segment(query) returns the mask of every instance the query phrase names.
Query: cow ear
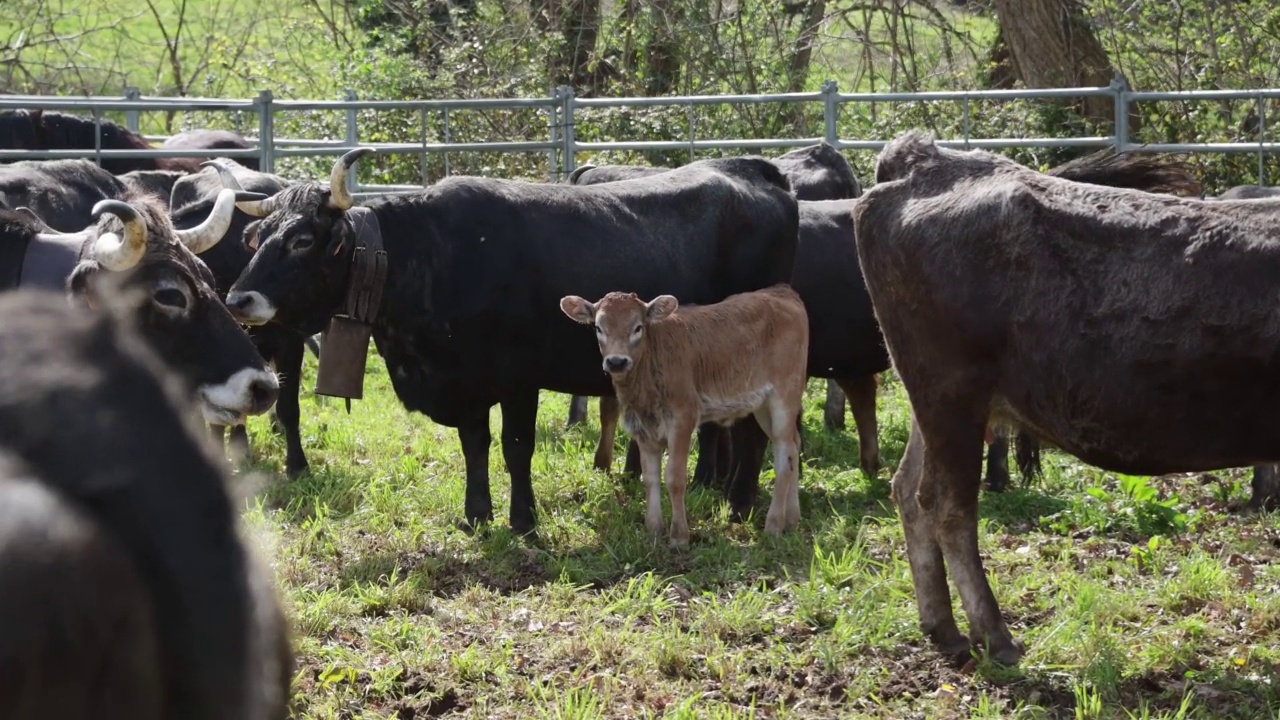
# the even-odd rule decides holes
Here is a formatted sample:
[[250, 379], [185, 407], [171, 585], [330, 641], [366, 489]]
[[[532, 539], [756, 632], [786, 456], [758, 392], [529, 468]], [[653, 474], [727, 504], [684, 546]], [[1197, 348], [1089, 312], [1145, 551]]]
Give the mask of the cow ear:
[[354, 244], [354, 229], [349, 222], [339, 222], [334, 224], [328, 251], [331, 257], [339, 257], [345, 250], [349, 244]]
[[596, 307], [593, 304], [581, 297], [570, 295], [562, 298], [560, 302], [560, 306], [563, 312], [570, 318], [579, 323], [588, 325], [593, 324]]
[[668, 295], [661, 295], [646, 304], [647, 318], [650, 322], [657, 321], [667, 318], [675, 312], [678, 307], [678, 301], [674, 296]]
[[36, 108], [27, 111], [34, 125], [41, 125], [43, 117], [43, 108]]
[[98, 262], [91, 260], [87, 260], [79, 263], [74, 269], [66, 281], [66, 288], [70, 301], [74, 304], [81, 303], [91, 308], [95, 306], [94, 290], [91, 283], [92, 279], [99, 269]]

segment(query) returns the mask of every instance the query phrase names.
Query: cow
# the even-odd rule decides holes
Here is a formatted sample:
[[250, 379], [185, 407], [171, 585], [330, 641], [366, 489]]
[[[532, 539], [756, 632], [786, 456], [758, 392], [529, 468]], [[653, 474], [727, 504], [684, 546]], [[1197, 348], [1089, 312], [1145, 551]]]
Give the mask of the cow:
[[73, 309], [54, 291], [22, 290], [0, 294], [0, 588], [0, 716], [16, 719], [88, 717], [110, 720], [175, 718], [284, 720], [294, 666], [288, 627], [268, 566], [259, 558], [239, 521], [225, 472], [193, 433], [195, 419], [181, 389], [133, 326], [139, 310], [127, 307], [128, 297], [106, 297], [98, 310]]
[[[795, 149], [771, 159], [786, 174], [797, 199], [804, 201], [839, 200], [861, 196], [862, 188], [848, 160], [832, 144], [822, 141], [816, 144]], [[566, 180], [571, 184], [586, 185], [643, 176], [631, 166], [598, 166], [586, 164], [572, 171]], [[829, 429], [844, 428], [845, 396], [837, 382], [829, 380], [823, 420]], [[566, 426], [571, 427], [587, 420], [587, 400], [586, 396], [573, 396]], [[610, 423], [607, 434], [611, 441], [616, 423], [616, 407], [611, 398], [601, 398], [601, 423]], [[612, 444], [607, 449], [602, 445], [597, 448], [595, 467], [607, 471], [612, 461]], [[628, 462], [633, 471], [637, 466], [638, 457], [629, 449]], [[665, 172], [668, 168], [644, 168], [650, 174]], [[860, 408], [854, 410], [856, 422]]]
[[[138, 324], [155, 349], [187, 383], [209, 423], [240, 424], [246, 416], [264, 413], [275, 403], [279, 383], [213, 289], [213, 279], [207, 267], [193, 254], [220, 238], [229, 223], [237, 193], [227, 190], [204, 222], [189, 230], [174, 230], [163, 210], [147, 197], [127, 202], [111, 199], [98, 201], [90, 213], [96, 223], [77, 233], [59, 233], [18, 211], [0, 211], [0, 288], [7, 290], [30, 288], [64, 292], [76, 305], [93, 305], [114, 288], [146, 294], [150, 301], [138, 306]], [[253, 199], [262, 196], [244, 193], [239, 197]]]
[[[250, 328], [249, 334], [262, 357], [273, 365], [282, 386], [274, 409], [286, 438], [286, 475], [291, 478], [299, 476], [310, 469], [301, 442], [299, 395], [306, 338], [293, 330], [278, 324]], [[186, 176], [175, 183], [169, 202], [172, 221], [176, 228], [191, 227], [208, 214], [225, 187], [272, 196], [293, 183], [280, 177], [252, 170], [234, 161], [216, 160], [207, 162], [201, 172]], [[246, 229], [257, 219], [237, 209], [222, 240], [199, 255], [213, 273], [217, 294], [223, 298], [246, 267], [255, 250], [244, 241]], [[247, 428], [242, 424], [231, 427], [230, 442], [234, 454], [241, 457], [249, 452]], [[220, 444], [226, 429], [215, 424], [210, 430]]]
[[[96, 148], [107, 150], [147, 150], [154, 149], [144, 136], [112, 121], [99, 118], [100, 132], [95, 128], [94, 118], [38, 109], [0, 110], [0, 149], [31, 150], [63, 150], [80, 149], [92, 151]], [[201, 162], [211, 158], [193, 157], [165, 158], [139, 157], [135, 158], [107, 158], [102, 160], [101, 167], [112, 174], [123, 174], [137, 170], [171, 170], [197, 172]], [[254, 147], [238, 135], [224, 131], [197, 130], [179, 134], [166, 141], [165, 147], [185, 149]]]
[[1241, 185], [1232, 187], [1215, 197], [1211, 196], [1205, 199], [1231, 200], [1248, 199], [1273, 198], [1280, 195], [1280, 188], [1268, 186], [1250, 185]]
[[[256, 145], [238, 134], [228, 130], [196, 129], [181, 132], [166, 139], [161, 147], [167, 149], [254, 149]], [[212, 158], [182, 158], [186, 163], [186, 170], [193, 173], [199, 171], [201, 164]], [[248, 169], [256, 171], [260, 168], [258, 159], [253, 157], [240, 157], [235, 162]]]
[[[809, 376], [833, 379], [849, 398], [859, 436], [860, 468], [870, 477], [877, 476], [879, 465], [878, 424], [876, 414], [877, 375], [890, 368], [890, 362], [862, 276], [852, 218], [857, 199], [799, 202], [799, 241], [791, 284], [805, 302], [810, 324]], [[1196, 194], [1201, 190], [1187, 163], [1156, 156], [1102, 150], [1049, 169], [1047, 173], [1078, 182], [1142, 189], [1152, 192]], [[993, 431], [987, 462], [986, 482], [991, 491], [1003, 491], [1009, 480], [1008, 461], [1011, 428], [999, 424]], [[601, 435], [595, 458], [596, 468], [607, 470], [611, 463], [618, 410], [610, 397], [601, 399]], [[1039, 443], [1025, 431], [1016, 433], [1016, 459], [1024, 480], [1041, 472]], [[667, 171], [662, 169], [630, 166], [601, 166], [602, 175], [583, 174], [576, 181], [589, 183], [601, 178], [644, 177]], [[638, 457], [628, 451], [626, 471], [633, 474], [638, 467]]]
[[[328, 187], [315, 182], [296, 185], [260, 202], [243, 204], [264, 217], [256, 231], [259, 249], [226, 298], [229, 308], [245, 324], [282, 323], [308, 335], [321, 330], [344, 302], [357, 238], [352, 224], [376, 220], [386, 255], [386, 280], [371, 331], [401, 403], [458, 430], [467, 465], [466, 519], [472, 526], [493, 518], [488, 479], [489, 409], [499, 403], [503, 412], [503, 452], [512, 481], [510, 525], [520, 535], [534, 532], [536, 519], [530, 472], [539, 389], [590, 395], [612, 395], [612, 385], [599, 370], [591, 340], [555, 319], [558, 299], [568, 294], [599, 296], [610, 289], [678, 296], [691, 303], [707, 303], [784, 281], [790, 277], [796, 243], [797, 209], [787, 181], [775, 165], [760, 157], [709, 160], [674, 171], [667, 178], [585, 187], [460, 176], [448, 178], [418, 194], [375, 198], [356, 211], [345, 180], [348, 167], [370, 149], [359, 147], [335, 162]], [[754, 484], [737, 480], [759, 474], [760, 464], [731, 468], [730, 503], [735, 518], [745, 517], [754, 502]], [[731, 430], [735, 457], [758, 457], [766, 437], [753, 422], [741, 421]]]
[[800, 519], [798, 486], [799, 420], [807, 378], [808, 319], [800, 295], [783, 283], [763, 290], [731, 295], [723, 301], [678, 311], [678, 299], [664, 294], [646, 302], [633, 293], [611, 292], [595, 303], [573, 295], [561, 298], [560, 308], [571, 319], [594, 328], [605, 371], [611, 378], [627, 430], [639, 446], [646, 497], [646, 527], [656, 536], [662, 533], [661, 473], [663, 449], [669, 450], [666, 480], [672, 511], [669, 539], [672, 546], [687, 547], [690, 537], [684, 499], [693, 430], [705, 422], [729, 423], [752, 415], [774, 444], [775, 488], [764, 531], [775, 536], [796, 527]]
[[116, 177], [126, 188], [128, 193], [134, 195], [149, 194], [155, 197], [167, 206], [176, 182], [190, 174], [186, 171], [170, 170], [135, 170]]
[[[921, 628], [943, 652], [964, 658], [975, 643], [1000, 663], [1017, 663], [1024, 649], [1011, 635], [985, 576], [979, 553], [977, 512], [984, 430], [993, 419], [1005, 419], [1088, 463], [1105, 470], [1142, 475], [1211, 470], [1280, 460], [1280, 333], [1275, 326], [1275, 288], [1280, 269], [1280, 231], [1274, 223], [1277, 201], [1207, 201], [1078, 183], [1032, 171], [992, 152], [940, 149], [930, 135], [911, 130], [888, 143], [877, 159], [876, 182], [853, 209], [859, 259], [890, 356], [910, 400], [914, 415], [904, 457], [893, 479], [892, 494], [903, 522]], [[947, 571], [957, 586], [970, 626], [969, 639], [961, 634], [952, 615]]]
[[0, 165], [0, 206], [13, 210], [23, 206], [29, 208], [47, 225], [58, 231], [77, 232], [92, 224], [91, 211], [99, 201], [110, 199], [122, 199], [129, 195], [129, 187], [119, 178], [86, 160], [53, 160], [49, 161], [22, 161]]

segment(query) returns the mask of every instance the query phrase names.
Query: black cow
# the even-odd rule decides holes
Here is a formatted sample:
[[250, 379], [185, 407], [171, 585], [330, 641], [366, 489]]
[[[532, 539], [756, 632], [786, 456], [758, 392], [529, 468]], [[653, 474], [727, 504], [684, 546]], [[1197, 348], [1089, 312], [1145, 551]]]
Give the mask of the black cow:
[[[276, 323], [249, 329], [249, 334], [262, 357], [273, 365], [280, 378], [282, 388], [274, 410], [284, 430], [287, 448], [286, 471], [288, 476], [297, 477], [309, 468], [301, 442], [299, 397], [305, 338], [297, 332]], [[175, 183], [169, 203], [171, 217], [176, 228], [192, 227], [207, 215], [227, 183], [227, 187], [272, 196], [293, 183], [277, 176], [258, 172], [232, 161], [213, 161], [199, 173], [186, 176]], [[203, 250], [199, 255], [213, 273], [218, 294], [223, 297], [248, 264], [255, 251], [244, 242], [245, 229], [256, 219], [236, 209], [223, 241]], [[248, 439], [245, 425], [235, 425], [231, 431], [231, 445], [237, 454], [248, 453]], [[213, 434], [221, 443], [224, 433], [223, 426], [214, 425]]]
[[[834, 379], [850, 398], [860, 442], [860, 464], [864, 472], [874, 477], [879, 465], [876, 408], [876, 375], [890, 368], [889, 357], [862, 277], [853, 225], [854, 198], [836, 200], [799, 202], [799, 242], [791, 284], [804, 301], [810, 320], [809, 374], [814, 377]], [[1050, 169], [1048, 174], [1078, 182], [1170, 193], [1195, 194], [1201, 191], [1187, 164], [1155, 156], [1103, 150]], [[986, 482], [993, 491], [1002, 491], [1008, 484], [1009, 427], [997, 426], [988, 451]], [[603, 166], [573, 179], [580, 183], [605, 182], [667, 173], [667, 169], [638, 166]], [[601, 399], [602, 432], [596, 455], [596, 467], [608, 469], [616, 424], [617, 404]], [[1025, 479], [1041, 472], [1039, 443], [1029, 433], [1017, 431], [1016, 456], [1020, 471]], [[626, 472], [638, 473], [638, 458], [629, 447]]]
[[[760, 157], [703, 161], [675, 171], [658, 183], [647, 179], [590, 187], [453, 176], [418, 194], [375, 198], [366, 205], [381, 227], [389, 271], [372, 334], [401, 402], [442, 424], [458, 428], [467, 466], [466, 518], [474, 523], [493, 517], [488, 481], [489, 409], [499, 403], [503, 411], [503, 451], [512, 480], [510, 524], [519, 534], [533, 531], [536, 520], [530, 473], [539, 388], [589, 395], [612, 395], [612, 384], [602, 371], [592, 333], [560, 315], [558, 300], [566, 294], [597, 296], [619, 288], [651, 296], [667, 293], [691, 303], [710, 303], [737, 292], [765, 287], [790, 278], [797, 233], [797, 204], [777, 166]], [[260, 248], [227, 297], [228, 306], [247, 324], [277, 321], [309, 334], [321, 329], [344, 302], [354, 247], [352, 200], [345, 183], [349, 163], [371, 150], [357, 148], [335, 163], [328, 188], [318, 183], [300, 184], [258, 204]], [[734, 426], [735, 448], [744, 457], [759, 457], [766, 443], [753, 418]], [[736, 514], [741, 517], [755, 500], [754, 494], [729, 497]], [[745, 463], [733, 472], [737, 479], [760, 472]], [[756, 486], [739, 480], [732, 489]]]
[[95, 305], [104, 293], [116, 288], [145, 295], [150, 301], [139, 305], [137, 322], [155, 349], [187, 383], [209, 421], [230, 424], [242, 422], [247, 415], [264, 413], [274, 404], [279, 384], [213, 289], [213, 276], [187, 246], [206, 244], [213, 237], [221, 237], [230, 220], [237, 193], [227, 190], [204, 222], [190, 230], [174, 230], [162, 208], [146, 198], [127, 203], [119, 200], [101, 200], [91, 211], [96, 223], [78, 233], [57, 233], [18, 212], [0, 210], [0, 289], [33, 288], [67, 292], [78, 305]]
[[158, 720], [162, 718], [283, 720], [294, 666], [288, 627], [268, 569], [243, 536], [224, 473], [193, 433], [195, 419], [171, 377], [132, 326], [139, 309], [121, 307], [123, 298], [104, 298], [104, 311], [73, 309], [57, 293], [25, 290], [0, 294], [0, 589], [0, 718], [93, 718], [105, 720]]
[[[786, 174], [797, 200], [833, 200], [855, 198], [861, 195], [862, 188], [849, 162], [833, 145], [823, 141], [817, 144], [799, 148], [770, 159]], [[664, 172], [670, 168], [658, 167], [648, 168], [645, 173], [637, 173], [634, 166], [598, 166], [586, 164], [569, 173], [567, 180], [570, 184], [587, 185], [626, 179]], [[828, 380], [824, 419], [828, 429], [844, 428], [845, 395], [835, 381]], [[575, 395], [571, 400], [567, 427], [585, 422], [587, 414], [587, 397]], [[607, 471], [612, 457], [612, 444], [607, 449], [602, 445], [596, 452], [596, 467]], [[611, 399], [602, 398], [602, 421], [608, 420], [610, 413], [616, 415], [616, 406]], [[638, 457], [631, 442], [628, 454], [628, 467], [638, 472]], [[612, 439], [614, 425], [602, 427]]]
[[148, 194], [154, 196], [167, 206], [175, 184], [182, 178], [188, 175], [186, 171], [168, 170], [137, 170], [117, 176], [132, 195]]
[[0, 164], [0, 205], [12, 209], [28, 207], [46, 224], [56, 230], [66, 232], [80, 231], [92, 222], [91, 213], [94, 206], [102, 200], [126, 198], [130, 190], [121, 179], [86, 160], [54, 160], [50, 161], [22, 161], [9, 164]]

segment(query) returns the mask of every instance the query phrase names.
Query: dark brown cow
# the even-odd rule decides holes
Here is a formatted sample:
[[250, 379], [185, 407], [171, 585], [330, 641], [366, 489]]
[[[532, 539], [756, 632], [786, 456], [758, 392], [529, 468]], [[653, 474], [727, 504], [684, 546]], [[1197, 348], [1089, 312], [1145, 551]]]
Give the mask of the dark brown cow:
[[287, 624], [270, 575], [240, 525], [222, 466], [199, 441], [197, 418], [181, 387], [133, 326], [140, 309], [124, 305], [149, 302], [146, 294], [104, 295], [100, 310], [72, 308], [58, 292], [19, 290], [0, 294], [0, 625], [0, 716], [12, 720], [47, 718], [242, 720], [284, 720], [293, 666]]
[[[984, 644], [998, 662], [1016, 662], [1023, 652], [1007, 627], [987, 580], [978, 551], [977, 512], [984, 430], [992, 419], [1008, 420], [1097, 468], [1132, 474], [1204, 471], [1280, 460], [1280, 333], [1274, 296], [1280, 280], [1280, 227], [1273, 221], [1280, 203], [1260, 200], [1212, 202], [1071, 182], [1036, 172], [991, 152], [939, 149], [930, 137], [913, 130], [888, 144], [878, 158], [875, 185], [853, 210], [862, 269], [895, 368], [911, 400], [914, 419], [904, 458], [893, 480], [893, 495], [902, 516], [922, 630], [948, 654], [966, 656], [973, 642]], [[970, 623], [970, 639], [960, 633], [951, 610], [946, 571], [951, 571]]]

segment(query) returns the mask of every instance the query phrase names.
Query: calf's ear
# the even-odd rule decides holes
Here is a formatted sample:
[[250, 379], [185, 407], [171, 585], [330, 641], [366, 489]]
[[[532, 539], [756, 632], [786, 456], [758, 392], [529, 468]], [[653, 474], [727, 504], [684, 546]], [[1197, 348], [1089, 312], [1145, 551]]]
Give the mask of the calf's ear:
[[560, 302], [560, 307], [567, 316], [577, 322], [588, 325], [593, 324], [595, 312], [595, 306], [591, 303], [583, 298], [578, 296], [570, 295], [562, 298]]
[[678, 307], [678, 301], [674, 296], [668, 295], [661, 295], [646, 304], [647, 317], [650, 322], [665, 319], [675, 312]]

